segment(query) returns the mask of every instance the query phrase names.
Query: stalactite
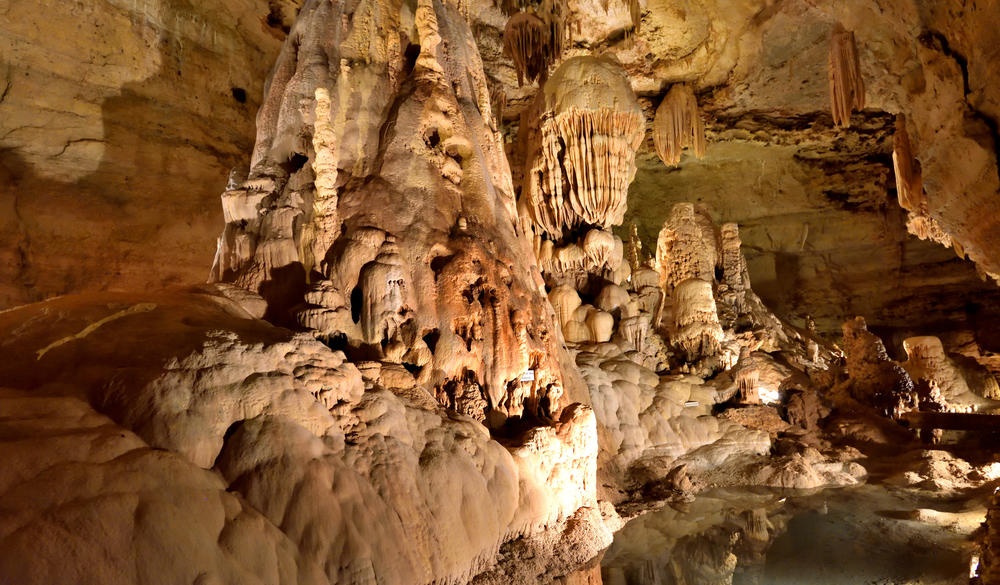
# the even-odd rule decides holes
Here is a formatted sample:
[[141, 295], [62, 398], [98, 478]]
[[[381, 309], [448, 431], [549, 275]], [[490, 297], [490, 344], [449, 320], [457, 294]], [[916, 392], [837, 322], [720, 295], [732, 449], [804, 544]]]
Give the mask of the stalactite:
[[531, 130], [523, 132], [521, 148], [525, 155], [525, 174], [519, 206], [524, 212], [522, 219], [534, 232], [547, 235], [549, 239], [560, 242], [565, 233], [583, 225], [604, 229], [621, 223], [627, 206], [627, 190], [636, 172], [635, 155], [644, 135], [645, 118], [620, 64], [612, 58], [587, 56], [570, 58], [558, 68], [539, 94], [532, 110], [538, 118], [526, 121]]
[[655, 148], [662, 161], [669, 166], [679, 165], [682, 150], [690, 146], [698, 158], [704, 156], [706, 145], [705, 140], [704, 125], [699, 112], [696, 98], [691, 87], [685, 84], [678, 84], [671, 88], [657, 109], [653, 125], [653, 135]]
[[530, 176], [538, 181], [534, 191], [546, 195], [533, 202], [534, 219], [545, 231], [558, 237], [566, 227], [572, 228], [583, 223], [605, 227], [620, 224], [627, 206], [627, 191], [635, 172], [634, 157], [642, 138], [645, 123], [641, 114], [603, 109], [594, 111], [575, 108], [542, 122], [543, 153]]
[[641, 20], [641, 8], [639, 0], [624, 0], [629, 10], [630, 15], [633, 27], [632, 34], [638, 34]]
[[507, 97], [502, 83], [491, 78], [489, 85], [489, 96], [491, 108], [494, 118], [494, 124], [496, 129], [500, 128], [503, 121], [503, 117], [507, 102]]
[[504, 53], [512, 59], [520, 87], [526, 81], [532, 84], [536, 79], [543, 83], [547, 77], [548, 69], [558, 56], [560, 48], [559, 26], [554, 27], [542, 17], [533, 12], [520, 12], [509, 18], [503, 33]]
[[899, 114], [896, 119], [893, 140], [893, 167], [896, 181], [898, 203], [908, 212], [907, 223], [907, 230], [922, 239], [935, 241], [946, 247], [954, 247], [959, 257], [964, 257], [964, 248], [951, 237], [929, 213], [928, 202], [923, 190], [920, 162], [914, 158], [906, 126], [905, 115]]
[[924, 201], [922, 183], [922, 174], [919, 161], [914, 158], [911, 145], [906, 127], [905, 114], [899, 114], [896, 118], [893, 139], [893, 152], [892, 156], [899, 204], [908, 211], [917, 211]]
[[865, 92], [863, 79], [861, 75], [859, 59], [853, 32], [845, 30], [839, 22], [834, 27], [831, 37], [829, 59], [829, 80], [832, 116], [835, 125], [841, 127], [849, 127], [851, 112], [863, 110], [865, 104]]

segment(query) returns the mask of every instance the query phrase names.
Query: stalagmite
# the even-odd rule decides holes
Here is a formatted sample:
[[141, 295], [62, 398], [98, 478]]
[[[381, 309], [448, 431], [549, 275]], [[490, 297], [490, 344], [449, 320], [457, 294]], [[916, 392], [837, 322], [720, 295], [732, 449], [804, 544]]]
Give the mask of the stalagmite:
[[745, 404], [761, 404], [761, 397], [759, 391], [759, 386], [761, 374], [761, 362], [753, 356], [751, 347], [743, 347], [740, 352], [739, 360], [733, 369], [734, 378], [739, 392], [738, 402]]
[[646, 261], [647, 257], [643, 250], [643, 245], [638, 233], [638, 229], [636, 223], [629, 223], [629, 234], [628, 243], [625, 249], [625, 257], [629, 264], [633, 274], [639, 270]]
[[595, 301], [595, 306], [608, 313], [621, 315], [631, 300], [627, 291], [620, 286], [613, 284], [608, 284], [602, 288]]
[[315, 192], [313, 200], [312, 221], [306, 225], [302, 238], [304, 245], [303, 261], [308, 275], [315, 266], [325, 273], [325, 260], [327, 252], [340, 234], [339, 218], [337, 214], [337, 197], [338, 159], [336, 137], [331, 118], [331, 101], [328, 89], [320, 87], [315, 90], [315, 124], [312, 142], [316, 154], [312, 166], [315, 176]]
[[548, 300], [555, 310], [557, 321], [560, 327], [565, 327], [573, 318], [573, 314], [581, 305], [581, 300], [577, 291], [572, 287], [565, 285], [561, 285], [554, 288], [548, 295]]
[[590, 267], [599, 270], [607, 269], [612, 270], [620, 264], [622, 253], [622, 245], [620, 240], [609, 231], [593, 229], [587, 232], [583, 244], [583, 248], [589, 261]]
[[624, 316], [620, 322], [619, 327], [622, 337], [638, 351], [643, 351], [646, 346], [646, 340], [649, 333], [649, 320], [645, 315]]
[[704, 357], [714, 356], [720, 352], [724, 334], [720, 324], [711, 282], [695, 278], [689, 278], [679, 283], [674, 291], [673, 301], [674, 323], [671, 341], [685, 353], [687, 361], [694, 362]]
[[971, 405], [978, 406], [987, 402], [972, 392], [962, 371], [946, 353], [940, 339], [933, 336], [919, 336], [905, 339], [903, 345], [908, 357], [903, 366], [914, 380], [924, 379], [934, 382], [939, 389], [946, 403], [951, 407], [963, 408]]
[[715, 277], [715, 268], [719, 261], [718, 240], [712, 220], [704, 221], [705, 212], [690, 203], [678, 203], [672, 209], [658, 237], [656, 257], [656, 266], [660, 274], [661, 286], [668, 295], [680, 282], [689, 279], [697, 279], [713, 282]]
[[913, 380], [904, 368], [898, 363], [890, 359], [881, 339], [868, 331], [866, 322], [861, 316], [843, 323], [844, 348], [848, 372], [852, 385], [852, 393], [857, 399], [878, 409], [883, 415], [890, 416], [894, 413], [900, 401], [909, 397], [914, 389]]
[[855, 39], [853, 32], [845, 30], [841, 24], [837, 23], [831, 35], [829, 58], [829, 81], [832, 116], [835, 126], [850, 127], [851, 111], [861, 111], [865, 105], [865, 91]]
[[531, 12], [518, 12], [507, 21], [503, 34], [504, 53], [512, 58], [519, 86], [523, 85], [525, 81], [532, 84], [536, 79], [543, 84], [548, 76], [548, 69], [560, 56], [562, 41], [562, 24], [550, 14]]
[[738, 225], [734, 223], [725, 223], [720, 227], [721, 241], [721, 260], [723, 271], [722, 281], [733, 291], [744, 291], [750, 288], [749, 273], [746, 260], [741, 251], [742, 242], [740, 238]]
[[676, 84], [670, 89], [657, 109], [652, 129], [655, 148], [661, 160], [668, 166], [676, 166], [680, 162], [682, 149], [690, 147], [698, 158], [704, 156], [706, 145], [704, 127], [693, 90], [686, 84]]
[[365, 266], [361, 273], [360, 283], [362, 298], [361, 311], [361, 328], [365, 342], [371, 344], [394, 338], [399, 325], [403, 320], [401, 313], [404, 303], [405, 277], [398, 249], [393, 241], [387, 240], [375, 261]]
[[590, 332], [590, 341], [597, 343], [601, 343], [608, 342], [611, 338], [614, 331], [614, 319], [611, 314], [600, 310], [594, 310], [587, 315], [586, 322]]
[[627, 204], [627, 190], [636, 172], [635, 154], [643, 138], [645, 118], [620, 65], [610, 57], [572, 57], [560, 66], [538, 94], [533, 110], [537, 115], [533, 127], [523, 128], [520, 140], [525, 157], [525, 172], [520, 205], [527, 228], [557, 241], [582, 224], [605, 229], [621, 223]]

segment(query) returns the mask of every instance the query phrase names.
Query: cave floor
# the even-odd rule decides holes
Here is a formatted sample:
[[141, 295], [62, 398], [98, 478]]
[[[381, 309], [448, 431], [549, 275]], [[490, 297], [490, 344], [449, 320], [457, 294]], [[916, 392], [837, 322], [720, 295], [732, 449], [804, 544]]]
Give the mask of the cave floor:
[[1000, 467], [989, 445], [961, 441], [932, 448], [875, 449], [863, 462], [869, 473], [866, 483], [857, 486], [804, 490], [751, 487], [718, 487], [705, 490], [689, 501], [673, 502], [632, 519], [621, 528], [601, 560], [600, 574], [592, 568], [585, 580], [561, 582], [614, 585], [860, 585], [945, 585], [969, 583], [970, 569], [979, 561], [975, 536], [985, 518], [988, 501], [997, 485]]

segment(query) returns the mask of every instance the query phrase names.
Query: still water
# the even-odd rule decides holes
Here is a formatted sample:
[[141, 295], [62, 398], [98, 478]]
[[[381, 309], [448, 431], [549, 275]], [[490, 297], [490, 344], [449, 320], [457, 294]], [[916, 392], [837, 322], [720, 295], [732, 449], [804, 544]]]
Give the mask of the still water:
[[970, 537], [985, 517], [984, 494], [947, 495], [875, 485], [807, 492], [748, 489], [721, 489], [703, 493], [690, 503], [669, 506], [633, 519], [615, 535], [615, 540], [602, 559], [599, 577], [595, 568], [585, 582], [611, 585], [936, 585], [967, 584], [975, 550]]

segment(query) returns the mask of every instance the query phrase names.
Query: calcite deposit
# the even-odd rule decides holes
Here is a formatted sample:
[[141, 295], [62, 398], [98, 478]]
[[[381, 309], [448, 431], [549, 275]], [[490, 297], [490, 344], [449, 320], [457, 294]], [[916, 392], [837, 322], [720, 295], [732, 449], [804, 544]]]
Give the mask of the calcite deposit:
[[518, 145], [525, 164], [518, 201], [521, 229], [558, 247], [552, 254], [559, 268], [585, 267], [603, 268], [610, 248], [617, 249], [615, 269], [620, 262], [622, 241], [604, 230], [621, 224], [627, 205], [628, 187], [635, 173], [634, 157], [645, 133], [645, 119], [622, 68], [613, 57], [580, 56], [572, 58], [561, 64], [539, 93], [522, 126]]
[[[869, 513], [856, 524], [868, 530], [890, 515], [963, 539], [981, 521], [1000, 469], [984, 449], [1000, 395], [999, 289], [988, 278], [1000, 273], [996, 147], [996, 11], [987, 3], [699, 1], [245, 0], [11, 4], [0, 34], [0, 310], [0, 509], [0, 583], [251, 583], [430, 584], [717, 582], [764, 578], [765, 554], [792, 524], [775, 499], [744, 506], [718, 488], [818, 489], [884, 482], [916, 503], [943, 497], [962, 512], [917, 510]], [[980, 582], [988, 583], [998, 566], [995, 500], [978, 544]], [[709, 510], [700, 521], [638, 519], [618, 538], [611, 538], [631, 516], [667, 504], [667, 510]]]
[[657, 109], [653, 124], [653, 138], [657, 153], [663, 162], [669, 166], [677, 166], [681, 159], [681, 153], [684, 148], [690, 147], [694, 155], [700, 158], [705, 155], [705, 133], [704, 126], [693, 90], [688, 85], [680, 84], [670, 89]]

